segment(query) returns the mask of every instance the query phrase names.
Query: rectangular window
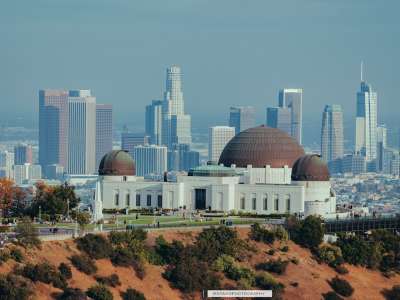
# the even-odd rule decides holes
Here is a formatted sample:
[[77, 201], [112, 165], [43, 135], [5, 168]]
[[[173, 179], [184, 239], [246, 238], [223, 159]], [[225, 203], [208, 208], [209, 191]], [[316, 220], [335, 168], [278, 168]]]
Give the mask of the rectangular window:
[[274, 209], [275, 207], [275, 211], [279, 211], [279, 197], [277, 194], [275, 197], [275, 206]]
[[151, 205], [151, 199], [152, 201], [151, 197], [152, 198], [150, 194], [148, 195], [147, 196], [147, 206], [150, 207]]
[[162, 208], [162, 195], [158, 195], [157, 198], [157, 206], [160, 208]]
[[263, 202], [263, 208], [264, 210], [268, 210], [268, 199], [267, 195], [264, 195]]
[[126, 194], [126, 206], [129, 207], [130, 205], [130, 194], [128, 194], [130, 193]]
[[114, 196], [114, 198], [115, 206], [119, 206], [119, 195], [117, 192]]
[[245, 210], [245, 196], [241, 196], [240, 201], [240, 209]]
[[256, 210], [256, 200], [257, 202], [256, 194], [253, 194], [252, 201], [252, 209], [255, 210]]
[[140, 207], [141, 205], [141, 199], [140, 194], [136, 194], [136, 207]]
[[291, 207], [290, 208], [291, 202], [290, 195], [287, 195], [286, 203], [286, 207], [288, 212], [290, 211]]

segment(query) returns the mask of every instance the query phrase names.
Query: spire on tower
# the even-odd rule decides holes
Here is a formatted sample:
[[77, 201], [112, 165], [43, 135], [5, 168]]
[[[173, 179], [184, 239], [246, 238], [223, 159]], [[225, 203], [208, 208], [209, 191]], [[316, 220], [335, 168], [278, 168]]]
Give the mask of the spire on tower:
[[362, 60], [361, 62], [361, 82], [365, 81], [363, 79], [363, 70], [364, 64]]

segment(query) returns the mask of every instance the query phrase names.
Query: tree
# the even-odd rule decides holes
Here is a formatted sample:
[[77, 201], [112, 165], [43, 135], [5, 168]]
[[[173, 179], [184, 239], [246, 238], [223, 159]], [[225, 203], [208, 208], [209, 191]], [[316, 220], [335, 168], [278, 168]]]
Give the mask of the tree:
[[38, 232], [36, 227], [34, 227], [34, 226], [29, 218], [24, 218], [21, 222], [17, 224], [15, 232], [16, 232], [16, 237], [19, 243], [25, 247], [39, 247], [41, 243], [40, 239], [38, 237]]
[[2, 211], [3, 217], [6, 217], [8, 210], [11, 208], [13, 200], [14, 194], [14, 182], [11, 180], [7, 178], [0, 178], [0, 208]]
[[400, 298], [400, 285], [396, 285], [391, 288], [393, 289], [387, 290], [383, 290], [382, 293], [384, 295], [385, 299], [390, 300], [399, 300]]
[[76, 216], [76, 220], [79, 225], [81, 232], [85, 230], [86, 225], [90, 224], [91, 217], [89, 213], [85, 212], [77, 212]]

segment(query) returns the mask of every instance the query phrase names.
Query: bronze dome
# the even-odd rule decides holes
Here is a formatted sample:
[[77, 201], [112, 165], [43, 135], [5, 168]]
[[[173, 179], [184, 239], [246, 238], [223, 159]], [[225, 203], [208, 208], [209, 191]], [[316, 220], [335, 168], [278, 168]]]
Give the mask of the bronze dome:
[[136, 174], [135, 169], [135, 163], [131, 156], [126, 151], [120, 150], [113, 150], [106, 154], [102, 159], [100, 163], [98, 171], [99, 175], [103, 175], [107, 176], [111, 175], [116, 176], [133, 176]]
[[230, 141], [225, 147], [220, 157], [218, 164], [222, 164], [228, 167], [234, 164], [238, 167], [246, 168], [248, 164], [256, 168], [264, 168], [267, 164], [273, 168], [280, 168], [285, 166], [292, 167], [293, 163], [301, 156], [304, 155], [304, 151], [294, 138], [291, 137], [286, 133], [278, 129], [267, 127], [263, 125], [262, 126], [251, 128], [241, 132], [234, 137]]
[[299, 158], [295, 163], [292, 169], [292, 173], [291, 178], [294, 181], [330, 181], [330, 175], [329, 170], [326, 163], [321, 159], [319, 155], [313, 154], [311, 155], [305, 155]]

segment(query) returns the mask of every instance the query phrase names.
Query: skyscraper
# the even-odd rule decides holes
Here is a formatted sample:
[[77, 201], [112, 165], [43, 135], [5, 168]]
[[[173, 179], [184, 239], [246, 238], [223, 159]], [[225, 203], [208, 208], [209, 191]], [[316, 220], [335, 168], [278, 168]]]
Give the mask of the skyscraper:
[[166, 88], [162, 105], [162, 144], [170, 148], [177, 144], [191, 144], [191, 119], [190, 115], [186, 115], [184, 111], [184, 103], [181, 79], [181, 71], [179, 66], [173, 66], [167, 69]]
[[326, 105], [322, 115], [321, 143], [321, 153], [322, 159], [328, 162], [332, 161], [339, 158], [342, 158], [344, 149], [343, 146], [344, 142], [343, 133], [343, 115], [342, 110], [340, 105]]
[[227, 126], [215, 126], [209, 128], [209, 134], [208, 157], [208, 161], [218, 162], [221, 154], [223, 150], [226, 145], [235, 135], [235, 128]]
[[113, 142], [113, 129], [112, 125], [113, 120], [112, 105], [108, 104], [96, 104], [96, 170], [97, 170], [100, 162], [104, 155], [112, 150]]
[[153, 100], [151, 104], [146, 106], [145, 125], [145, 132], [149, 137], [149, 143], [156, 145], [162, 145], [162, 107], [163, 101], [159, 100]]
[[250, 106], [242, 107], [244, 106], [240, 106], [236, 107], [231, 107], [230, 109], [229, 122], [229, 126], [231, 127], [235, 127], [235, 134], [236, 134], [249, 128], [255, 127], [255, 112], [254, 107]]
[[199, 166], [200, 162], [200, 156], [199, 152], [190, 149], [190, 145], [186, 144], [180, 144], [176, 145], [174, 149], [169, 149], [167, 155], [168, 161], [167, 165], [168, 171], [188, 171], [192, 168]]
[[33, 163], [32, 154], [32, 146], [30, 145], [24, 144], [20, 144], [14, 147], [14, 164], [17, 165], [22, 165], [26, 163], [30, 163], [31, 164]]
[[0, 151], [0, 178], [3, 177], [12, 178], [13, 176], [14, 155], [12, 152], [4, 151]]
[[291, 112], [291, 136], [295, 138], [301, 145], [302, 141], [302, 103], [303, 89], [283, 89], [279, 91], [279, 107], [288, 107]]
[[26, 181], [33, 180], [41, 179], [42, 177], [42, 170], [40, 165], [33, 165], [29, 163], [24, 163], [26, 164], [19, 165], [15, 165], [14, 168], [14, 177], [15, 183], [20, 185], [21, 184], [25, 183]]
[[386, 152], [387, 148], [387, 130], [386, 126], [383, 124], [377, 127], [377, 150], [376, 167], [377, 171], [384, 171], [385, 167], [384, 165]]
[[289, 108], [285, 107], [268, 107], [267, 110], [266, 124], [268, 127], [277, 128], [291, 135], [291, 111]]
[[375, 160], [377, 156], [377, 93], [373, 91], [371, 86], [363, 78], [363, 72], [361, 66], [361, 81], [360, 90], [357, 94], [356, 121], [356, 136], [355, 151], [361, 153], [365, 156], [367, 163]]
[[63, 90], [40, 90], [39, 93], [39, 163], [44, 170], [46, 165], [59, 164], [65, 167], [68, 165], [68, 102], [68, 92]]
[[153, 175], [163, 175], [167, 170], [167, 149], [165, 146], [149, 145], [144, 146], [140, 145], [134, 148], [134, 154], [136, 166], [136, 175], [140, 176]]
[[145, 146], [149, 144], [149, 138], [150, 137], [145, 134], [139, 133], [123, 132], [121, 135], [121, 149], [128, 152], [135, 160], [134, 153], [134, 148], [137, 146], [141, 145]]
[[96, 98], [91, 96], [90, 90], [73, 90], [69, 92], [68, 104], [69, 115], [68, 124], [69, 122], [68, 134], [68, 161], [67, 174], [94, 174], [96, 170]]

